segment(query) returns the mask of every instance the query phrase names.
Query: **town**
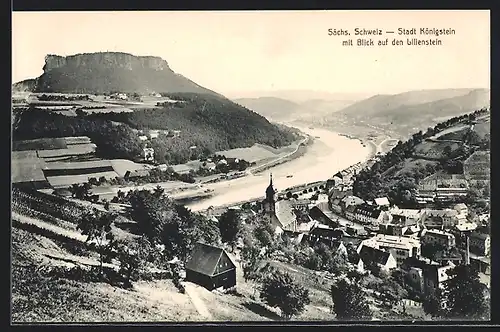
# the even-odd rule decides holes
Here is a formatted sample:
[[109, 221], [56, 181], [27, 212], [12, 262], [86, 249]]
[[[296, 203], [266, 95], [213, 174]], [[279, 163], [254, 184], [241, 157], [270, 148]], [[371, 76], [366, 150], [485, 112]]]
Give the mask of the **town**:
[[[252, 11], [218, 12], [157, 11], [61, 12], [14, 12], [12, 16], [13, 61], [12, 72], [11, 139], [10, 324], [129, 323], [234, 325], [255, 322], [276, 325], [302, 322], [345, 325], [411, 324], [453, 322], [488, 325], [494, 318], [491, 307], [494, 246], [491, 237], [491, 116], [489, 15], [488, 11], [423, 13], [337, 12]], [[375, 39], [376, 35], [395, 34], [404, 26], [417, 29], [401, 40]], [[460, 31], [460, 38], [473, 36], [467, 44], [457, 42], [453, 32]], [[414, 52], [411, 45], [440, 44]], [[421, 26], [449, 26], [454, 29], [426, 29]], [[418, 33], [439, 38], [416, 40]]]
[[[161, 279], [170, 276], [177, 288], [196, 300], [200, 287], [223, 295], [240, 294], [253, 282], [266, 280], [286, 264], [285, 275], [301, 267], [311, 275], [334, 284], [369, 278], [377, 278], [364, 287], [365, 299], [358, 304], [371, 303], [360, 314], [336, 312], [338, 319], [390, 319], [391, 315], [411, 319], [421, 319], [422, 312], [438, 317], [447, 307], [447, 300], [442, 295], [446, 284], [458, 275], [447, 273], [457, 267], [466, 267], [476, 274], [486, 293], [489, 287], [491, 239], [489, 233], [489, 213], [477, 208], [476, 199], [470, 195], [473, 187], [489, 188], [489, 150], [477, 149], [464, 161], [462, 174], [448, 174], [440, 170], [418, 181], [412, 207], [396, 205], [386, 196], [365, 200], [355, 195], [354, 190], [362, 172], [374, 168], [387, 157], [380, 153], [336, 173], [330, 179], [277, 190], [271, 172], [267, 188], [262, 188], [262, 197], [224, 206], [213, 206], [195, 213], [182, 208], [182, 201], [173, 202], [162, 186], [132, 186], [127, 192], [121, 183], [118, 191], [104, 191], [104, 199], [92, 190], [109, 181], [95, 178], [79, 185], [34, 191], [22, 185], [13, 190], [13, 222], [16, 227], [68, 242], [94, 242], [94, 250], [101, 254], [104, 247], [111, 246], [110, 251], [122, 250], [115, 242], [106, 240], [92, 233], [107, 225], [100, 234], [115, 234], [126, 239], [130, 237], [151, 243], [141, 250], [164, 257], [148, 268], [137, 261], [135, 267], [130, 266], [130, 256], [108, 258], [109, 265], [100, 265], [107, 275], [116, 269], [122, 274], [126, 263], [130, 270], [125, 284], [131, 285], [133, 274], [142, 269]], [[442, 133], [454, 133], [455, 128], [472, 128], [490, 110], [482, 110], [456, 119], [451, 129], [438, 125]], [[302, 312], [309, 301], [307, 295], [296, 308], [287, 313], [286, 303], [264, 301], [281, 310], [276, 314], [287, 319]], [[217, 156], [203, 162], [214, 171], [228, 165], [237, 169], [238, 159]], [[148, 183], [152, 171], [165, 166], [159, 165], [136, 175], [135, 181], [143, 175]], [[169, 211], [187, 221], [169, 221], [160, 216]], [[133, 181], [135, 173], [127, 171], [121, 181]], [[336, 311], [334, 298], [334, 302], [324, 306], [326, 312]], [[160, 234], [173, 226], [177, 231], [167, 236]], [[426, 140], [433, 143], [439, 134], [432, 132]], [[154, 158], [154, 150], [145, 150], [145, 157]], [[471, 127], [462, 126], [473, 118], [478, 118]], [[92, 220], [108, 220], [103, 224], [87, 224]], [[149, 260], [145, 257], [133, 255], [136, 260]], [[293, 287], [302, 288], [292, 280]], [[416, 309], [420, 314], [408, 314]], [[78, 264], [70, 269], [81, 269]], [[123, 245], [131, 246], [128, 239]], [[94, 208], [88, 212], [87, 204]]]

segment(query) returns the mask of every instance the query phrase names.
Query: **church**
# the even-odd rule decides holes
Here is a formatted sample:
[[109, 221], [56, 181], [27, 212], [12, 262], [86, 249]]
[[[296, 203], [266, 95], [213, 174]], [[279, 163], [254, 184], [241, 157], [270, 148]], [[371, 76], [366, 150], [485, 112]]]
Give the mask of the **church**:
[[263, 212], [270, 222], [275, 230], [276, 233], [281, 233], [284, 231], [297, 231], [297, 218], [293, 210], [292, 204], [287, 200], [282, 199], [280, 200], [276, 200], [276, 191], [273, 185], [272, 173], [270, 176], [270, 182], [267, 188], [265, 193], [265, 197], [266, 197], [262, 203], [263, 208]]

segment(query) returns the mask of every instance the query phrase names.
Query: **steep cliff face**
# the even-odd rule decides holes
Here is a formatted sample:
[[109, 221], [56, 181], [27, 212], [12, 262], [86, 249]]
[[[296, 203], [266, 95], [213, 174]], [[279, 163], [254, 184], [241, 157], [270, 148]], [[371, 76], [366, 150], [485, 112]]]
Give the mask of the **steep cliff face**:
[[[47, 55], [45, 58], [44, 73], [36, 79], [31, 91], [40, 92], [85, 93], [98, 94], [114, 92], [135, 93], [148, 93], [152, 92], [163, 93], [188, 92], [217, 95], [216, 93], [197, 84], [171, 70], [167, 62], [160, 57], [148, 56], [136, 56], [127, 53], [111, 52], [78, 54], [70, 56]], [[20, 81], [16, 86], [28, 86]]]
[[99, 52], [101, 53], [83, 54], [79, 54], [66, 57], [55, 55], [47, 55], [45, 58], [44, 72], [48, 72], [54, 69], [65, 67], [86, 67], [99, 66], [111, 68], [119, 68], [131, 70], [143, 69], [162, 70], [170, 70], [167, 62], [159, 57], [147, 56], [135, 56], [126, 53], [112, 52]]

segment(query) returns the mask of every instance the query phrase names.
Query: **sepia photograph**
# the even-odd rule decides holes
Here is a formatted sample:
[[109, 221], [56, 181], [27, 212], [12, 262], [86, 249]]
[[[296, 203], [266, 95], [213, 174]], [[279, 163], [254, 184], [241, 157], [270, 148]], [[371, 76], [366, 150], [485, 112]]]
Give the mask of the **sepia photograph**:
[[490, 10], [321, 10], [255, 11], [17, 11], [12, 12], [11, 197], [11, 324], [130, 323], [321, 322], [340, 323], [491, 321], [490, 155]]

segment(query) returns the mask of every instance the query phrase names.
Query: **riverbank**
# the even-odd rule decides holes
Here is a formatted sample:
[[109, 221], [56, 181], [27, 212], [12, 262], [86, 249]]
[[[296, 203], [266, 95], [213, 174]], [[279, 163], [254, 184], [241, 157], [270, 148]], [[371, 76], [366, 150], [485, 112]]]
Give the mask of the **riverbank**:
[[290, 161], [272, 167], [259, 173], [232, 180], [203, 185], [203, 189], [210, 189], [212, 197], [187, 204], [187, 206], [194, 211], [203, 210], [211, 206], [218, 206], [263, 197], [265, 189], [269, 183], [269, 175], [273, 174], [273, 183], [278, 190], [303, 184], [326, 180], [331, 177], [337, 172], [357, 163], [366, 161], [370, 158], [373, 151], [367, 144], [363, 145], [359, 139], [348, 138], [331, 131], [325, 129], [297, 128], [310, 136], [315, 138], [313, 143], [307, 147], [306, 152]]

